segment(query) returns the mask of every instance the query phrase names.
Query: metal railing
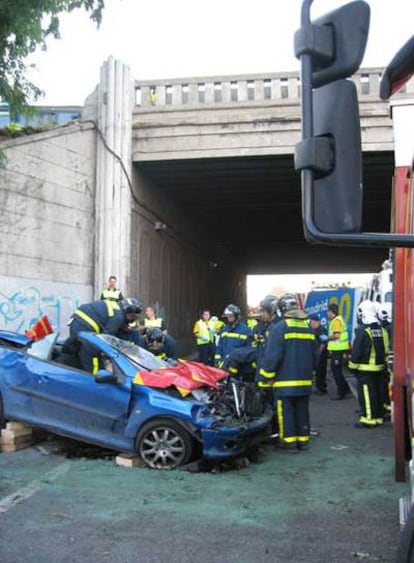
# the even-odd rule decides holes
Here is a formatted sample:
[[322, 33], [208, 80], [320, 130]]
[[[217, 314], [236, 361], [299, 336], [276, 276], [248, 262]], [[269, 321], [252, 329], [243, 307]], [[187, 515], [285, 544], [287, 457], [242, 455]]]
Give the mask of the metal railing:
[[[183, 79], [140, 81], [135, 81], [136, 106], [140, 108], [179, 106], [190, 106], [225, 105], [259, 103], [274, 100], [286, 100], [299, 101], [300, 95], [300, 79], [299, 72], [286, 72], [261, 75], [257, 75], [217, 77], [202, 77]], [[351, 78], [356, 85], [359, 97], [371, 96], [379, 98], [379, 82], [384, 68], [371, 68], [369, 69], [362, 69]], [[410, 79], [402, 92], [414, 93], [414, 79]]]

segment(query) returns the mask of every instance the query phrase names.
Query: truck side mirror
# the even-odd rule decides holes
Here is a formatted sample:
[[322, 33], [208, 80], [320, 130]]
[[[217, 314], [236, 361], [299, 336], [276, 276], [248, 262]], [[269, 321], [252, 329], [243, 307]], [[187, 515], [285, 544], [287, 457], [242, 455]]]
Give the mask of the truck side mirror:
[[312, 216], [318, 229], [324, 233], [354, 233], [360, 231], [362, 220], [362, 164], [358, 101], [355, 85], [350, 80], [339, 80], [314, 90], [313, 103], [314, 116], [313, 123], [313, 138], [297, 145], [295, 156], [295, 168], [300, 169], [311, 167], [313, 174], [313, 185], [311, 191]]
[[[361, 233], [362, 203], [362, 155], [358, 100], [355, 85], [347, 79], [358, 69], [364, 53], [368, 35], [370, 12], [368, 4], [361, 0], [349, 3], [313, 22], [309, 19], [312, 0], [304, 0], [302, 6], [301, 27], [295, 36], [295, 54], [301, 60], [302, 140], [295, 148], [295, 168], [301, 171], [302, 195], [302, 212], [305, 238], [311, 242], [336, 245], [361, 245], [387, 247], [414, 247], [414, 235], [383, 233]], [[407, 75], [407, 66], [399, 65], [400, 71]], [[404, 61], [409, 59], [408, 51], [404, 51]], [[414, 41], [409, 50], [413, 54]], [[408, 70], [414, 70], [412, 62]], [[394, 67], [393, 74], [398, 74]]]

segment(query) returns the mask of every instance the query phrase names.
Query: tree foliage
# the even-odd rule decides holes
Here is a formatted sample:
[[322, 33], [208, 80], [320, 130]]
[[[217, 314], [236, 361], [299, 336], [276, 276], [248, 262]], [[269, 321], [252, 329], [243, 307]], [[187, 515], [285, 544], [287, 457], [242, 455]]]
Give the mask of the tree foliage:
[[0, 99], [8, 103], [11, 113], [21, 112], [28, 108], [30, 99], [37, 99], [41, 93], [38, 87], [26, 78], [27, 68], [25, 59], [39, 47], [46, 49], [46, 39], [50, 37], [59, 38], [59, 17], [64, 13], [70, 12], [78, 7], [86, 10], [91, 18], [99, 25], [101, 21], [102, 11], [104, 7], [104, 0], [0, 0]]

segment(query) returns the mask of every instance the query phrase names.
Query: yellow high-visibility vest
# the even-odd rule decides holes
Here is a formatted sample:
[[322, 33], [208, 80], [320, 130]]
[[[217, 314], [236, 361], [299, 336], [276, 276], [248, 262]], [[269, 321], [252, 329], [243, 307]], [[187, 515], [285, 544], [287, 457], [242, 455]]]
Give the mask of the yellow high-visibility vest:
[[[333, 319], [329, 323], [328, 333], [328, 337], [339, 331], [340, 334], [340, 338], [335, 340], [328, 340], [327, 347], [328, 351], [345, 351], [349, 350], [349, 342], [347, 326], [345, 322], [342, 317], [338, 315]], [[339, 322], [340, 326], [340, 330], [333, 330], [334, 322]]]
[[200, 319], [195, 323], [193, 331], [196, 336], [196, 341], [197, 345], [203, 345], [208, 343], [213, 342], [215, 329], [214, 328], [214, 322], [210, 320], [206, 321]]

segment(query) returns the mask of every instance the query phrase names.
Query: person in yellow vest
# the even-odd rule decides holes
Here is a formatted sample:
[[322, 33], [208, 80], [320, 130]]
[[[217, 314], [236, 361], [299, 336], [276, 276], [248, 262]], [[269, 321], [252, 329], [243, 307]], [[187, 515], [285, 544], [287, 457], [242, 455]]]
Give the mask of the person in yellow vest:
[[108, 300], [118, 302], [122, 301], [124, 298], [120, 290], [116, 287], [117, 283], [117, 279], [115, 275], [111, 275], [108, 280], [108, 285], [102, 292], [100, 298], [102, 300]]
[[210, 310], [203, 310], [200, 319], [196, 321], [193, 331], [196, 339], [199, 361], [207, 365], [214, 366], [215, 346], [215, 323], [210, 317]]
[[347, 325], [344, 320], [339, 314], [337, 304], [329, 303], [327, 312], [329, 321], [328, 332], [328, 338], [327, 349], [331, 359], [331, 372], [337, 388], [337, 396], [333, 397], [332, 400], [343, 400], [350, 392], [350, 387], [343, 374], [343, 366], [344, 356], [350, 349]]
[[144, 329], [153, 328], [157, 328], [161, 329], [164, 334], [167, 334], [166, 326], [165, 321], [162, 317], [158, 317], [156, 316], [154, 307], [148, 305], [145, 310]]

